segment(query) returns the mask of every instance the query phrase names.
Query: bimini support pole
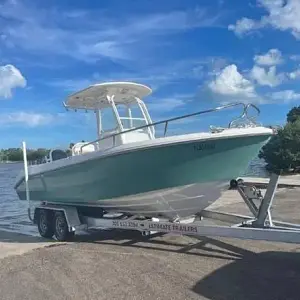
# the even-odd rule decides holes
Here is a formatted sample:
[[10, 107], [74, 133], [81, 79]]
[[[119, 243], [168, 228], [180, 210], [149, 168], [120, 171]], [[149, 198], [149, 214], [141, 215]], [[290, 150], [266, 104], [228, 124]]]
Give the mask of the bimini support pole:
[[97, 134], [99, 140], [101, 138], [102, 126], [102, 121], [101, 110], [97, 109], [99, 110], [96, 110], [96, 114], [97, 126]]
[[124, 130], [119, 114], [114, 101], [114, 95], [110, 96], [108, 95], [106, 96], [108, 101], [111, 105], [113, 112], [115, 116], [115, 118], [117, 122], [118, 126], [121, 132], [122, 131]]
[[[137, 102], [138, 105], [146, 122], [147, 125], [152, 123], [152, 121], [147, 109], [143, 101], [141, 101], [138, 97], [134, 97]], [[155, 130], [153, 126], [149, 127], [148, 128], [148, 132], [152, 140], [153, 139], [155, 138], [155, 134], [154, 130]]]
[[33, 219], [31, 217], [30, 199], [30, 195], [28, 181], [28, 170], [27, 155], [26, 144], [24, 140], [22, 143], [22, 144], [24, 168], [25, 180], [26, 199], [28, 202], [28, 216], [31, 221], [33, 221]]
[[134, 128], [133, 127], [132, 112], [130, 107], [128, 105], [127, 108], [127, 116], [129, 119], [129, 124], [130, 128]]

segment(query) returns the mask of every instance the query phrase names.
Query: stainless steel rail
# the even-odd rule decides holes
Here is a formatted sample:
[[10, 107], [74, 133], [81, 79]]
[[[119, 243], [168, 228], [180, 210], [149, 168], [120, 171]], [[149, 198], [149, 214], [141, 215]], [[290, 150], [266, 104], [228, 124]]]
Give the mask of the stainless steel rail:
[[161, 124], [165, 124], [164, 131], [164, 137], [166, 136], [169, 123], [175, 121], [195, 116], [199, 115], [218, 111], [238, 106], [242, 106], [243, 110], [240, 116], [229, 123], [228, 128], [232, 128], [234, 123], [242, 119], [246, 119], [249, 123], [249, 124], [253, 126], [257, 125], [253, 117], [249, 117], [248, 113], [249, 107], [253, 107], [256, 111], [258, 115], [260, 112], [259, 108], [252, 104], [247, 104], [240, 102], [237, 103], [232, 103], [227, 105], [221, 106], [214, 108], [193, 113], [160, 121], [137, 127], [127, 130], [112, 134], [90, 142], [80, 147], [80, 151], [82, 154], [82, 149], [87, 146], [109, 138], [113, 138], [113, 146], [115, 146], [115, 140], [116, 136], [146, 128], [156, 126]]

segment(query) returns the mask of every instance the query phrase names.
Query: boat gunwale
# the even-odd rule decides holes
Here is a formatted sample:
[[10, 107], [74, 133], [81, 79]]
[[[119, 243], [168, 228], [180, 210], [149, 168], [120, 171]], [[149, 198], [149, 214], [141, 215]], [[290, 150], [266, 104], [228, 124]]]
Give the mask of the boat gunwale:
[[[79, 165], [87, 162], [87, 161], [117, 156], [138, 151], [145, 151], [143, 150], [170, 146], [174, 146], [184, 144], [189, 144], [197, 142], [207, 141], [222, 140], [228, 138], [232, 139], [248, 137], [267, 136], [272, 136], [271, 129], [264, 127], [257, 127], [253, 128], [244, 128], [240, 129], [234, 128], [225, 130], [220, 133], [207, 133], [210, 135], [203, 136], [203, 133], [194, 133], [168, 137], [163, 137], [150, 140], [125, 144], [118, 146], [116, 146], [104, 151], [99, 150], [84, 154], [72, 156], [55, 161], [51, 163], [44, 163], [37, 165], [32, 165], [28, 167], [29, 177], [41, 175], [75, 165]], [[24, 172], [19, 175], [14, 186], [15, 191], [21, 184], [25, 178]], [[244, 133], [237, 132], [237, 133], [229, 135], [224, 133], [224, 131], [233, 131], [231, 130], [240, 131], [244, 131]], [[259, 129], [257, 128], [264, 129], [264, 132], [253, 132], [253, 129]], [[52, 167], [47, 170], [41, 170], [43, 166], [48, 166]], [[185, 136], [185, 139], [181, 140], [179, 139]], [[141, 144], [138, 148], [136, 144]], [[171, 140], [175, 138], [175, 142]], [[251, 132], [245, 132], [246, 130]], [[62, 162], [65, 162], [62, 166]]]

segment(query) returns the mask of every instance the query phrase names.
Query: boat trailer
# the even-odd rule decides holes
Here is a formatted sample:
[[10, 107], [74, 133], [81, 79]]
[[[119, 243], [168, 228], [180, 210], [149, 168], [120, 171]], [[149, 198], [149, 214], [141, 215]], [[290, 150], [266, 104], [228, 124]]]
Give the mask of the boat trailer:
[[[34, 208], [34, 217], [32, 218], [29, 211], [30, 218], [38, 225], [39, 231], [42, 237], [50, 238], [54, 235], [58, 241], [66, 241], [71, 239], [74, 235], [76, 230], [88, 230], [89, 228], [112, 229], [135, 230], [139, 231], [144, 235], [150, 235], [157, 232], [197, 236], [222, 237], [292, 243], [300, 243], [300, 225], [273, 220], [270, 211], [280, 175], [272, 174], [264, 197], [261, 192], [254, 187], [248, 186], [241, 182], [237, 187], [237, 192], [239, 193], [252, 214], [252, 217], [210, 210], [204, 210], [191, 218], [172, 221], [155, 218], [147, 218], [140, 216], [130, 216], [123, 214], [105, 214], [100, 217], [93, 217], [85, 216], [79, 213], [77, 207], [52, 204], [42, 203]], [[205, 225], [205, 219], [230, 223], [230, 225]]]
[[[30, 189], [28, 183], [28, 170], [26, 148], [25, 142], [23, 142], [23, 153], [25, 177], [26, 195], [28, 203], [28, 216], [33, 223], [37, 224], [39, 232], [42, 237], [49, 238], [55, 237], [58, 241], [66, 241], [71, 239], [75, 234], [76, 230], [88, 230], [89, 228], [112, 229], [135, 230], [139, 231], [144, 235], [150, 235], [157, 232], [196, 236], [221, 237], [234, 238], [250, 240], [259, 240], [292, 243], [300, 243], [300, 224], [295, 224], [274, 220], [272, 219], [271, 209], [280, 176], [276, 174], [272, 174], [264, 197], [260, 190], [252, 186], [246, 185], [242, 180], [238, 180], [234, 186], [253, 216], [246, 216], [210, 210], [206, 209], [190, 218], [177, 220], [173, 221], [155, 218], [146, 218], [142, 216], [135, 216], [123, 214], [106, 214], [100, 213], [98, 217], [93, 217], [82, 214], [77, 207], [43, 202], [33, 208], [33, 218], [31, 212]], [[205, 225], [205, 219], [223, 222], [230, 225]], [[229, 185], [232, 187], [232, 180]]]

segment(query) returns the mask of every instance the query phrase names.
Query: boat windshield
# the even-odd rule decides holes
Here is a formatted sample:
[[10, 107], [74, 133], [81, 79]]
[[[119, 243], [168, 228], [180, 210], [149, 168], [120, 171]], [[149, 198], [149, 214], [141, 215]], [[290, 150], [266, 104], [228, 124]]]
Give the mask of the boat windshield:
[[126, 130], [142, 126], [147, 125], [147, 122], [145, 118], [141, 109], [137, 103], [132, 103], [134, 104], [127, 105], [121, 104], [117, 105], [117, 108], [120, 119], [124, 130]]
[[97, 112], [97, 128], [99, 137], [107, 136], [107, 135], [119, 132], [130, 130], [135, 130], [133, 129], [138, 128], [138, 134], [147, 134], [150, 138], [154, 138], [155, 132], [154, 128], [150, 127], [139, 128], [145, 126], [152, 123], [152, 121], [144, 102], [139, 99], [134, 99], [136, 100], [124, 102], [118, 101], [114, 102], [112, 99], [111, 106], [101, 110]]

